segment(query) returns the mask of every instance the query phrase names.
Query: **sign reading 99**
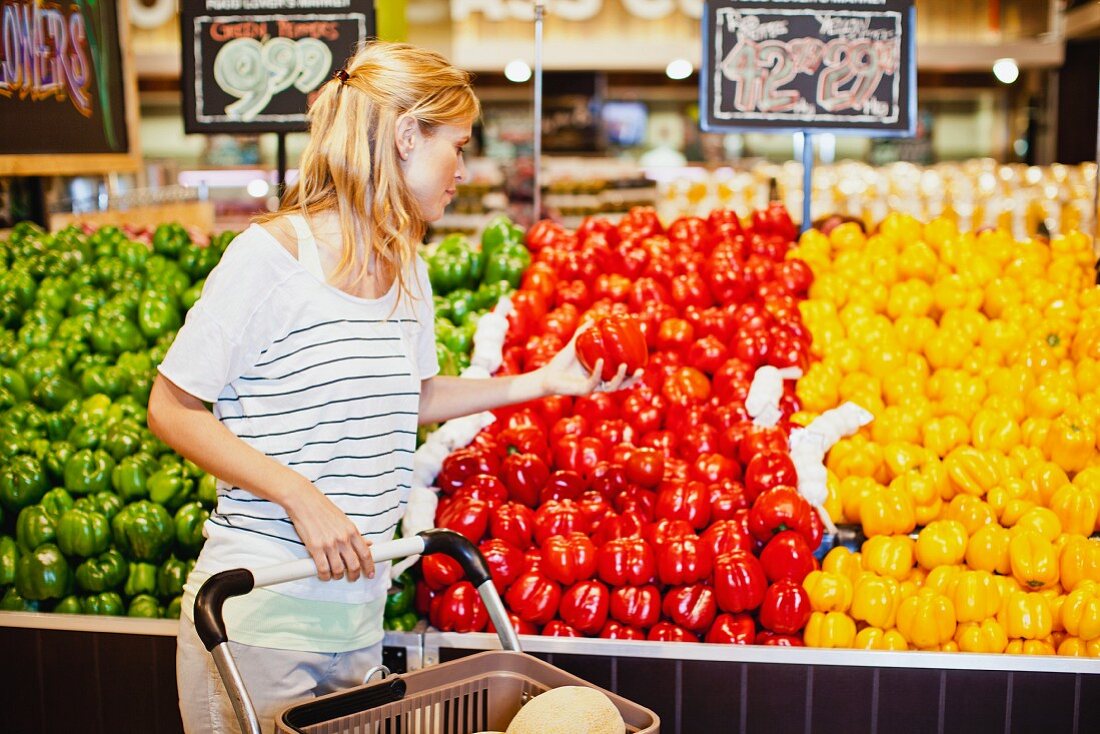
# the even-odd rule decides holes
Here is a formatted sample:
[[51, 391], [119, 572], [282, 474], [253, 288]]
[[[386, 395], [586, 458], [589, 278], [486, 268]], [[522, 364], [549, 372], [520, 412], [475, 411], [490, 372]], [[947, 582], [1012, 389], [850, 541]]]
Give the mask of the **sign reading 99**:
[[221, 47], [214, 59], [213, 72], [217, 87], [237, 100], [225, 106], [225, 114], [232, 119], [247, 122], [252, 120], [267, 107], [273, 96], [293, 85], [304, 94], [311, 92], [327, 77], [332, 66], [332, 52], [322, 40], [307, 37], [293, 40], [282, 36], [260, 40], [253, 38], [235, 38]]

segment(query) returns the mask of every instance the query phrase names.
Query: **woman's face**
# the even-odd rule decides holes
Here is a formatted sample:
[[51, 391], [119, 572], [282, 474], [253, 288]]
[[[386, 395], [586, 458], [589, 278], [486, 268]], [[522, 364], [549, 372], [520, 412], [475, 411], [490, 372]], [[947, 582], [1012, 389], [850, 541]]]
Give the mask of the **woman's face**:
[[463, 147], [471, 139], [471, 124], [459, 125], [441, 125], [430, 135], [424, 135], [417, 126], [412, 134], [412, 144], [408, 146], [401, 163], [406, 183], [419, 206], [422, 215], [429, 223], [439, 220], [456, 193], [456, 185], [465, 179], [466, 171], [463, 155]]

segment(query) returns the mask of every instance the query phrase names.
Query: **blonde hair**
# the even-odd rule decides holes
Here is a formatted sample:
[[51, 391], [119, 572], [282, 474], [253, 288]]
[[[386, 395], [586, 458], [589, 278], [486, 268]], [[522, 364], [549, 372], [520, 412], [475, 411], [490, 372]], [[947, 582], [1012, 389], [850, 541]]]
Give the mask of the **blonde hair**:
[[453, 67], [442, 55], [406, 44], [376, 41], [364, 45], [347, 63], [342, 74], [323, 85], [308, 113], [310, 138], [301, 158], [298, 181], [287, 189], [278, 211], [260, 218], [262, 222], [290, 213], [312, 214], [333, 210], [338, 213], [342, 244], [340, 261], [334, 277], [350, 275], [355, 283], [367, 274], [371, 252], [378, 264], [397, 279], [401, 293], [408, 293], [404, 276], [426, 231], [426, 223], [400, 169], [396, 140], [397, 119], [408, 114], [418, 123], [421, 133], [430, 137], [440, 125], [470, 124], [480, 113], [480, 105], [471, 87], [471, 74]]

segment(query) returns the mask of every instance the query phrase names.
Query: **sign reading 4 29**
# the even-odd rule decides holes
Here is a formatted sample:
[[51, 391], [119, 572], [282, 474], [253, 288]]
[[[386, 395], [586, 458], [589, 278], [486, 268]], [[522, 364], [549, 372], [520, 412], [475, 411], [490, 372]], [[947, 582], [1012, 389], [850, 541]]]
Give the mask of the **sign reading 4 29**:
[[373, 4], [368, 0], [264, 0], [261, 6], [266, 14], [249, 13], [254, 0], [184, 0], [181, 22], [183, 45], [185, 127], [188, 132], [288, 132], [304, 130], [310, 96], [352, 55], [359, 44], [375, 34]]

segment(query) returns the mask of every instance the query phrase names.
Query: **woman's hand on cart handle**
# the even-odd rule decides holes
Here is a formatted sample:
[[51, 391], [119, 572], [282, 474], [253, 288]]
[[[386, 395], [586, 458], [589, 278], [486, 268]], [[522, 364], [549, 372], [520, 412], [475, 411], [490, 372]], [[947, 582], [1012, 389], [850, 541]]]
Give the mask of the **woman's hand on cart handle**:
[[351, 583], [363, 576], [373, 578], [375, 570], [370, 551], [370, 542], [363, 538], [355, 525], [344, 512], [310, 482], [304, 480], [303, 490], [294, 493], [287, 503], [286, 508], [298, 534], [316, 565], [318, 578], [324, 580], [346, 578]]

